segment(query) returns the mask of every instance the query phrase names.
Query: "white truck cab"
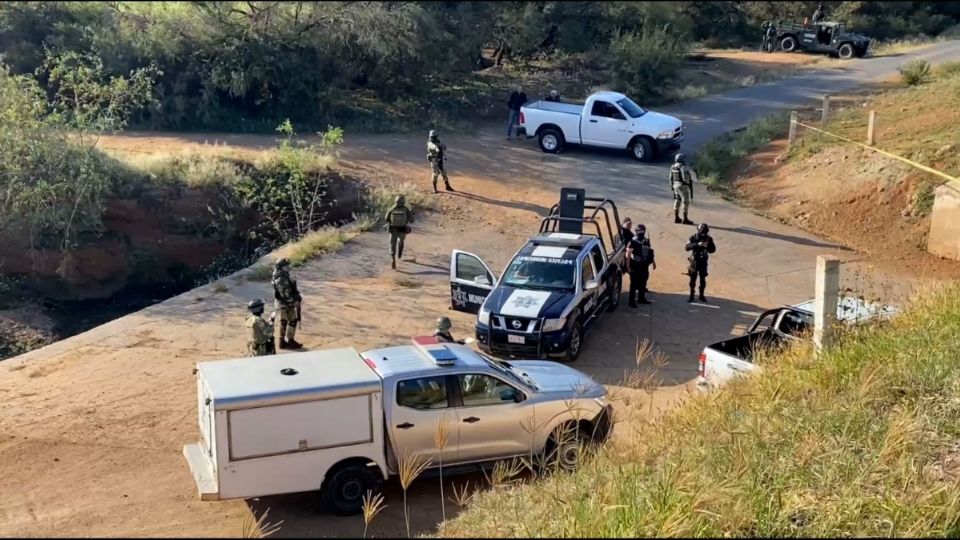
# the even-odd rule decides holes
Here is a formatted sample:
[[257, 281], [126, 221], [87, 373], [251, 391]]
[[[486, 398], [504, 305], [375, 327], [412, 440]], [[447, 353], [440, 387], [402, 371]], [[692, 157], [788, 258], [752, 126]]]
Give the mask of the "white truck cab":
[[[464, 345], [436, 343], [435, 337], [414, 338], [413, 344], [359, 352], [348, 348], [197, 363], [200, 441], [183, 448], [202, 500], [234, 499], [319, 490], [325, 505], [341, 516], [360, 512], [365, 492], [379, 490], [383, 480], [398, 473], [398, 457], [416, 455], [428, 462], [428, 470], [439, 468], [441, 455], [445, 473], [466, 471], [497, 460], [520, 456], [545, 455], [566, 468], [576, 467], [581, 443], [605, 441], [613, 426], [605, 389], [586, 375], [570, 367], [547, 361], [498, 362]], [[444, 449], [435, 447], [434, 437], [439, 425], [446, 425], [449, 441]], [[529, 419], [535, 418], [539, 428], [530, 434]], [[579, 435], [573, 439], [559, 436], [569, 430]]]
[[649, 162], [671, 150], [678, 149], [684, 138], [683, 123], [678, 118], [644, 109], [622, 93], [604, 91], [594, 93], [583, 103], [558, 102], [539, 100], [524, 105], [521, 109], [519, 124], [528, 137], [537, 137], [542, 151], [549, 153], [559, 153], [565, 145], [570, 144], [628, 150], [635, 159], [644, 162]]

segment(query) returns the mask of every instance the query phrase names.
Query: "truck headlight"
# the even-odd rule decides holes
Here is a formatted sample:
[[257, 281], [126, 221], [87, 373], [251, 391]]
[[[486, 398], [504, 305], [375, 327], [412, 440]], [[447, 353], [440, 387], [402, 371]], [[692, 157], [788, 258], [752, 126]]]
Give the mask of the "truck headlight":
[[673, 130], [667, 130], [669, 131], [664, 131], [658, 134], [657, 137], [659, 139], [668, 139], [673, 138], [675, 131]]
[[564, 327], [566, 322], [566, 318], [564, 316], [563, 318], [553, 319], [545, 319], [543, 324], [542, 331], [545, 332], [550, 332], [560, 330]]
[[490, 325], [490, 311], [485, 309], [481, 307], [478, 313], [478, 323], [484, 325]]

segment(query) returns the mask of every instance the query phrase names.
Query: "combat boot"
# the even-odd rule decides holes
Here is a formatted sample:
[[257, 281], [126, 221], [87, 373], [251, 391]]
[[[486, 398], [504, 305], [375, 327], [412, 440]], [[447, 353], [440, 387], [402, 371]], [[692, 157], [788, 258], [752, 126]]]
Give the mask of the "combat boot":
[[679, 224], [681, 223], [681, 219], [679, 216], [678, 212], [675, 212], [675, 216], [674, 223]]
[[391, 257], [391, 269], [396, 270], [396, 259], [393, 257]]
[[290, 338], [287, 342], [287, 348], [292, 349], [299, 349], [303, 347], [303, 345], [292, 338]]
[[650, 301], [644, 296], [638, 300], [638, 304], [650, 304]]
[[279, 344], [278, 348], [282, 350], [283, 349], [288, 349], [289, 347], [288, 343], [285, 338], [281, 337], [279, 340]]
[[687, 302], [690, 303], [694, 302], [694, 290], [692, 289], [691, 288], [690, 293]]
[[699, 300], [706, 303], [708, 301], [707, 300], [704, 295], [704, 290], [702, 287], [699, 291]]
[[446, 191], [454, 192], [455, 191], [449, 183], [446, 183], [445, 187]]
[[689, 225], [693, 225], [694, 223], [688, 219], [687, 214], [685, 213], [682, 220], [682, 224]]

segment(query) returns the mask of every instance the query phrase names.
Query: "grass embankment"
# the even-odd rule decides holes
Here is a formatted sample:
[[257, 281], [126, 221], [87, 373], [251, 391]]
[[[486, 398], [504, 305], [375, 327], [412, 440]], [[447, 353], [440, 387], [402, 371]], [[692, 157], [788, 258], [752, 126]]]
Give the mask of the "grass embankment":
[[836, 348], [815, 360], [809, 347], [797, 347], [776, 358], [760, 358], [765, 372], [731, 384], [716, 394], [694, 397], [674, 414], [640, 427], [623, 426], [631, 443], [606, 448], [575, 474], [564, 474], [476, 496], [468, 509], [441, 529], [444, 536], [501, 537], [761, 536], [766, 537], [926, 536], [955, 537], [960, 533], [960, 368], [954, 356], [960, 342], [960, 285], [929, 294], [885, 327], [866, 327], [846, 332]]
[[[827, 124], [824, 128], [819, 122], [819, 111], [809, 109], [800, 111], [800, 121], [852, 140], [865, 142], [869, 111], [877, 111], [876, 147], [955, 176], [960, 174], [960, 150], [956, 133], [960, 118], [960, 61], [938, 66], [921, 75], [916, 74], [917, 67], [905, 64], [904, 86], [865, 99], [856, 99], [857, 105], [865, 100], [867, 106], [850, 106], [841, 102], [835, 104]], [[694, 168], [707, 187], [725, 198], [734, 198], [730, 173], [738, 162], [775, 139], [786, 137], [789, 125], [788, 113], [781, 113], [755, 121], [744, 129], [710, 141], [698, 152]], [[826, 147], [852, 144], [824, 134], [798, 127], [798, 143], [791, 148], [786, 157], [791, 161], [806, 159], [820, 152]], [[919, 194], [918, 209], [926, 214], [933, 200], [933, 189], [944, 180], [924, 173]], [[914, 83], [907, 86], [908, 77]]]

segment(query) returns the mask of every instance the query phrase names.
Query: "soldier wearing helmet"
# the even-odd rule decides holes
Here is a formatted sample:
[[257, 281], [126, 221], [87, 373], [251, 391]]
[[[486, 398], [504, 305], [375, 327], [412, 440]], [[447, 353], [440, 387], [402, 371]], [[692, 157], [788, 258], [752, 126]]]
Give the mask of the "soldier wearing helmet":
[[264, 302], [260, 299], [254, 299], [248, 303], [247, 308], [251, 314], [244, 323], [249, 330], [247, 345], [249, 356], [261, 356], [275, 354], [276, 352], [273, 336], [273, 316], [269, 322], [263, 319], [262, 315], [264, 311]]
[[646, 299], [647, 285], [649, 277], [650, 266], [656, 269], [654, 251], [646, 234], [646, 227], [642, 224], [637, 224], [632, 238], [628, 244], [626, 258], [627, 267], [630, 276], [629, 307], [635, 307], [639, 304], [647, 304], [651, 303]]
[[694, 302], [694, 294], [697, 277], [699, 276], [699, 299], [702, 303], [707, 301], [705, 297], [706, 279], [708, 272], [708, 266], [709, 254], [715, 253], [716, 247], [713, 239], [709, 234], [709, 226], [705, 223], [701, 223], [696, 234], [691, 236], [685, 247], [690, 254], [688, 258], [689, 264], [688, 274], [690, 279], [689, 283], [690, 291], [688, 302]]
[[445, 183], [445, 189], [448, 191], [454, 191], [450, 184], [444, 165], [446, 146], [440, 139], [435, 130], [430, 130], [427, 145], [427, 161], [431, 164], [432, 174], [432, 181], [434, 193], [438, 193], [437, 186], [438, 179], [442, 176]]
[[451, 329], [452, 325], [451, 321], [448, 317], [444, 316], [437, 319], [437, 323], [436, 330], [433, 335], [437, 338], [438, 341], [442, 343], [452, 343], [465, 344], [464, 340], [455, 340], [451, 333]]
[[390, 236], [391, 269], [396, 269], [396, 258], [402, 258], [404, 246], [405, 237], [411, 230], [409, 226], [414, 220], [413, 213], [405, 204], [405, 198], [402, 194], [396, 196], [394, 205], [387, 213], [385, 218]]
[[[675, 162], [670, 170], [670, 183], [674, 196], [674, 209], [675, 223], [694, 224], [687, 218], [689, 205], [693, 197], [693, 184], [691, 172], [685, 165], [685, 156], [682, 152], [675, 155]], [[683, 217], [681, 221], [679, 213], [682, 206]]]
[[300, 307], [302, 299], [298, 289], [296, 280], [292, 278], [289, 272], [290, 262], [288, 258], [279, 258], [276, 263], [272, 279], [272, 284], [274, 289], [275, 303], [280, 314], [279, 349], [298, 349], [303, 346], [295, 340], [296, 327], [300, 319]]
[[559, 102], [560, 100], [560, 96], [558, 91], [554, 89], [549, 91], [548, 97], [545, 98], [545, 101], [554, 102]]

